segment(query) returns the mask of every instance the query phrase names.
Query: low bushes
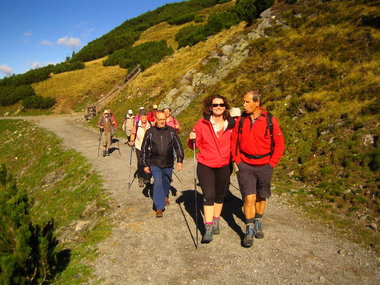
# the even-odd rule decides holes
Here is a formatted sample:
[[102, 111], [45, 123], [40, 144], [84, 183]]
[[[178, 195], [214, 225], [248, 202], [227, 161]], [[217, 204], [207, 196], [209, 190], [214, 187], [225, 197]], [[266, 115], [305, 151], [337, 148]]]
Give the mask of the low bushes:
[[132, 47], [119, 50], [115, 52], [107, 59], [103, 62], [104, 66], [118, 65], [123, 68], [132, 69], [139, 64], [142, 69], [143, 70], [149, 67], [153, 64], [158, 62], [164, 57], [172, 54], [173, 50], [168, 46], [165, 40], [160, 40], [162, 41], [156, 42], [152, 41], [144, 43], [135, 47]]
[[35, 92], [33, 88], [29, 85], [24, 85], [20, 86], [0, 86], [0, 106], [8, 106], [12, 105], [25, 98], [35, 95]]
[[33, 109], [48, 109], [52, 107], [53, 107], [56, 102], [56, 101], [54, 98], [50, 97], [43, 97], [38, 95], [34, 95], [26, 98], [22, 101], [22, 105], [24, 108]]

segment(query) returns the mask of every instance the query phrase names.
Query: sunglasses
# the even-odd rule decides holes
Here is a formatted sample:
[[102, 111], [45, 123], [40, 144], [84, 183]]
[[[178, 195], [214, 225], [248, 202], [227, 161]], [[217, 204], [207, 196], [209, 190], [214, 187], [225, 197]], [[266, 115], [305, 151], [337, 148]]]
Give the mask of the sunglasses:
[[222, 103], [218, 104], [212, 104], [212, 107], [217, 108], [215, 107], [221, 106], [219, 107], [224, 107], [227, 105], [225, 103]]

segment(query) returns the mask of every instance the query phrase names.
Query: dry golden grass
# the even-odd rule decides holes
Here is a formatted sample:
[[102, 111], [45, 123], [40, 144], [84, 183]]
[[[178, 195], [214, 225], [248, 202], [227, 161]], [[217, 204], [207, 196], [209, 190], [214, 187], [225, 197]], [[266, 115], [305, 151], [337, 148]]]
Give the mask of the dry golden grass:
[[103, 93], [104, 95], [109, 91], [126, 75], [127, 71], [117, 66], [104, 67], [102, 63], [104, 58], [85, 63], [86, 65], [85, 69], [62, 73], [52, 75], [49, 79], [32, 85], [35, 90], [36, 94], [43, 96], [49, 96], [54, 97], [57, 101], [54, 112], [58, 113], [65, 112], [70, 112], [73, 110], [82, 110], [86, 104], [97, 101]]
[[[177, 86], [179, 81], [187, 71], [194, 69], [198, 69], [200, 64], [209, 53], [238, 33], [244, 30], [245, 23], [240, 24], [232, 27], [228, 30], [223, 31], [211, 37], [205, 42], [201, 42], [191, 47], [186, 47], [179, 50], [171, 56], [164, 59], [159, 63], [152, 66], [139, 75], [127, 88], [123, 95], [128, 94], [128, 98], [139, 96], [145, 96], [147, 101], [150, 101], [149, 97], [155, 97], [163, 93], [165, 94]], [[159, 103], [159, 99], [154, 102], [149, 102], [150, 104]]]
[[166, 40], [168, 44], [173, 50], [177, 50], [178, 46], [178, 44], [175, 39], [175, 35], [180, 29], [194, 23], [188, 23], [181, 25], [171, 25], [166, 22], [163, 22], [148, 29], [142, 33], [139, 40], [134, 43], [134, 47], [135, 46], [145, 43], [145, 42], [154, 41]]

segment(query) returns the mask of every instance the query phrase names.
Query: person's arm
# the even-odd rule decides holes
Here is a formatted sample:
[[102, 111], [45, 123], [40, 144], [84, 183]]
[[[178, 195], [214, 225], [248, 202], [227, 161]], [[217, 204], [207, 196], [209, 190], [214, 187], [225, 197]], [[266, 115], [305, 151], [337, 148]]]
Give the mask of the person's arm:
[[273, 153], [270, 160], [269, 164], [273, 167], [276, 167], [283, 154], [285, 148], [284, 137], [278, 122], [276, 118], [272, 117], [273, 123], [273, 130], [274, 148]]
[[130, 139], [129, 141], [129, 145], [132, 146], [134, 145], [137, 131], [137, 124], [139, 123], [135, 123], [132, 128], [131, 133]]
[[144, 166], [144, 170], [146, 173], [150, 173], [150, 160], [152, 144], [151, 138], [152, 140], [152, 133], [148, 129], [144, 136], [141, 149], [142, 153], [141, 152], [142, 158], [142, 163]]
[[102, 124], [102, 117], [100, 117], [97, 124], [101, 132], [102, 131], [103, 131], [104, 128]]
[[176, 152], [177, 157], [177, 161], [178, 163], [182, 163], [184, 159], [184, 152], [182, 144], [178, 135], [176, 131], [174, 132], [172, 132], [173, 141], [173, 145]]
[[241, 161], [240, 157], [239, 146], [237, 146], [239, 124], [241, 117], [236, 121], [231, 137], [231, 153], [233, 161], [237, 164], [239, 164]]

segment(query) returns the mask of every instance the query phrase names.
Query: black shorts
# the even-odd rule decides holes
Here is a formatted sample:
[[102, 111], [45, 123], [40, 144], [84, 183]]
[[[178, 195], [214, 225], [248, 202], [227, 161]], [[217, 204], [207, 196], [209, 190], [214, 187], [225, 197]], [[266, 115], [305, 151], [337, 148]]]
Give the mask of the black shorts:
[[239, 185], [239, 187], [243, 197], [252, 194], [256, 194], [262, 198], [270, 198], [271, 194], [270, 184], [272, 179], [273, 167], [268, 164], [261, 166], [255, 166], [248, 164], [244, 162], [240, 162], [238, 165], [239, 170], [237, 174]]

